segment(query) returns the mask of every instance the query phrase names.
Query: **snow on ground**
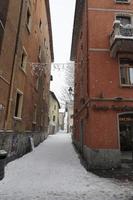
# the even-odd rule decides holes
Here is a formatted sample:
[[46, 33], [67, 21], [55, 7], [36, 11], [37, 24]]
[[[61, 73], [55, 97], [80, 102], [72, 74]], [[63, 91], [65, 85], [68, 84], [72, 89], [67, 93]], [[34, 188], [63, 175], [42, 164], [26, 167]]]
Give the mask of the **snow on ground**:
[[74, 149], [71, 143], [71, 138], [70, 134], [63, 133], [59, 133], [48, 137], [48, 139], [46, 140], [32, 152], [26, 155], [19, 159], [12, 162], [7, 165], [6, 170], [5, 178], [0, 182], [0, 200], [133, 200], [133, 187], [132, 183], [127, 183], [115, 182], [114, 180], [101, 178], [91, 173], [87, 172], [81, 164], [77, 154]]

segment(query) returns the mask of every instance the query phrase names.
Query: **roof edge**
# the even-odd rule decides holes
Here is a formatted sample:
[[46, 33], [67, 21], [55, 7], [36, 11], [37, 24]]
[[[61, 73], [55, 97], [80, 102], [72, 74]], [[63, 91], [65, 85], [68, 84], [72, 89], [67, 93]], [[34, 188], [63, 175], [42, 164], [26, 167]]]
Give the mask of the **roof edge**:
[[[78, 35], [79, 37], [79, 31], [82, 24], [82, 14], [85, 3], [85, 0], [76, 0], [75, 12], [74, 21], [73, 27], [72, 42], [71, 48], [70, 59], [72, 61], [74, 61], [75, 57], [76, 46]], [[78, 17], [81, 16], [80, 18]]]
[[52, 63], [54, 61], [54, 57], [53, 44], [52, 31], [51, 20], [50, 7], [49, 0], [45, 0], [46, 8], [47, 12], [45, 13], [47, 13], [48, 27], [50, 39], [50, 44], [51, 58]]
[[54, 92], [50, 91], [50, 92], [53, 97], [57, 102], [59, 106], [59, 110], [61, 108], [60, 104]]

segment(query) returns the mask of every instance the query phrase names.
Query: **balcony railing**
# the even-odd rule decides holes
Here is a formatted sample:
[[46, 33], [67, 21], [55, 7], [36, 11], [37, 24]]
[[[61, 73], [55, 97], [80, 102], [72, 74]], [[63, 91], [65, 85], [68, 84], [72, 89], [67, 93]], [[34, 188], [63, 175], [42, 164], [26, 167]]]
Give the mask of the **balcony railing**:
[[[124, 40], [125, 40], [125, 47], [129, 47], [129, 42], [127, 46], [126, 40], [132, 40], [133, 42], [133, 26], [130, 24], [125, 25], [125, 26], [120, 23], [121, 22], [117, 20], [114, 22], [113, 29], [113, 30], [110, 36], [110, 44], [111, 52], [113, 47], [115, 44], [115, 48], [118, 48], [117, 41]], [[122, 46], [120, 48], [120, 42], [119, 45], [120, 49], [124, 48]], [[115, 49], [116, 51], [118, 50], [116, 49]], [[124, 49], [123, 50], [124, 52]]]

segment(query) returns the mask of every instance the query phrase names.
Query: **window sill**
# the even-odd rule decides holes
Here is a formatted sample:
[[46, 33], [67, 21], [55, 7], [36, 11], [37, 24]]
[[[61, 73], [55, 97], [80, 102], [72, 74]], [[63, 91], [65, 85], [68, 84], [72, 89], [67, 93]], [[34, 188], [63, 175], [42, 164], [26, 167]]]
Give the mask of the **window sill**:
[[29, 34], [31, 34], [31, 29], [27, 23], [26, 26], [26, 27]]
[[120, 86], [123, 88], [133, 88], [133, 85], [131, 85], [121, 84]]
[[14, 120], [18, 121], [22, 121], [22, 118], [20, 117], [15, 117], [14, 115], [13, 119], [14, 117]]
[[21, 67], [19, 67], [22, 72], [26, 75], [27, 75], [25, 69]]

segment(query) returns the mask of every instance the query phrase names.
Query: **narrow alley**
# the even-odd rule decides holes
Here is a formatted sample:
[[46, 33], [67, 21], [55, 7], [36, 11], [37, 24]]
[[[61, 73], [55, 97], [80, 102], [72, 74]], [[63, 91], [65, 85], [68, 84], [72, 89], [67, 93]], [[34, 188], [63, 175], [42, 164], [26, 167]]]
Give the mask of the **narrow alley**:
[[107, 179], [101, 178], [89, 172], [87, 172], [81, 164], [78, 155], [75, 151], [72, 145], [71, 139], [71, 135], [64, 132], [59, 132], [58, 134], [49, 136], [41, 145], [36, 148], [30, 153], [10, 163], [6, 166], [6, 170], [5, 177], [0, 183], [0, 200], [65, 200], [128, 200], [133, 200], [133, 187], [132, 183], [128, 182], [124, 182], [122, 183], [113, 179]]

